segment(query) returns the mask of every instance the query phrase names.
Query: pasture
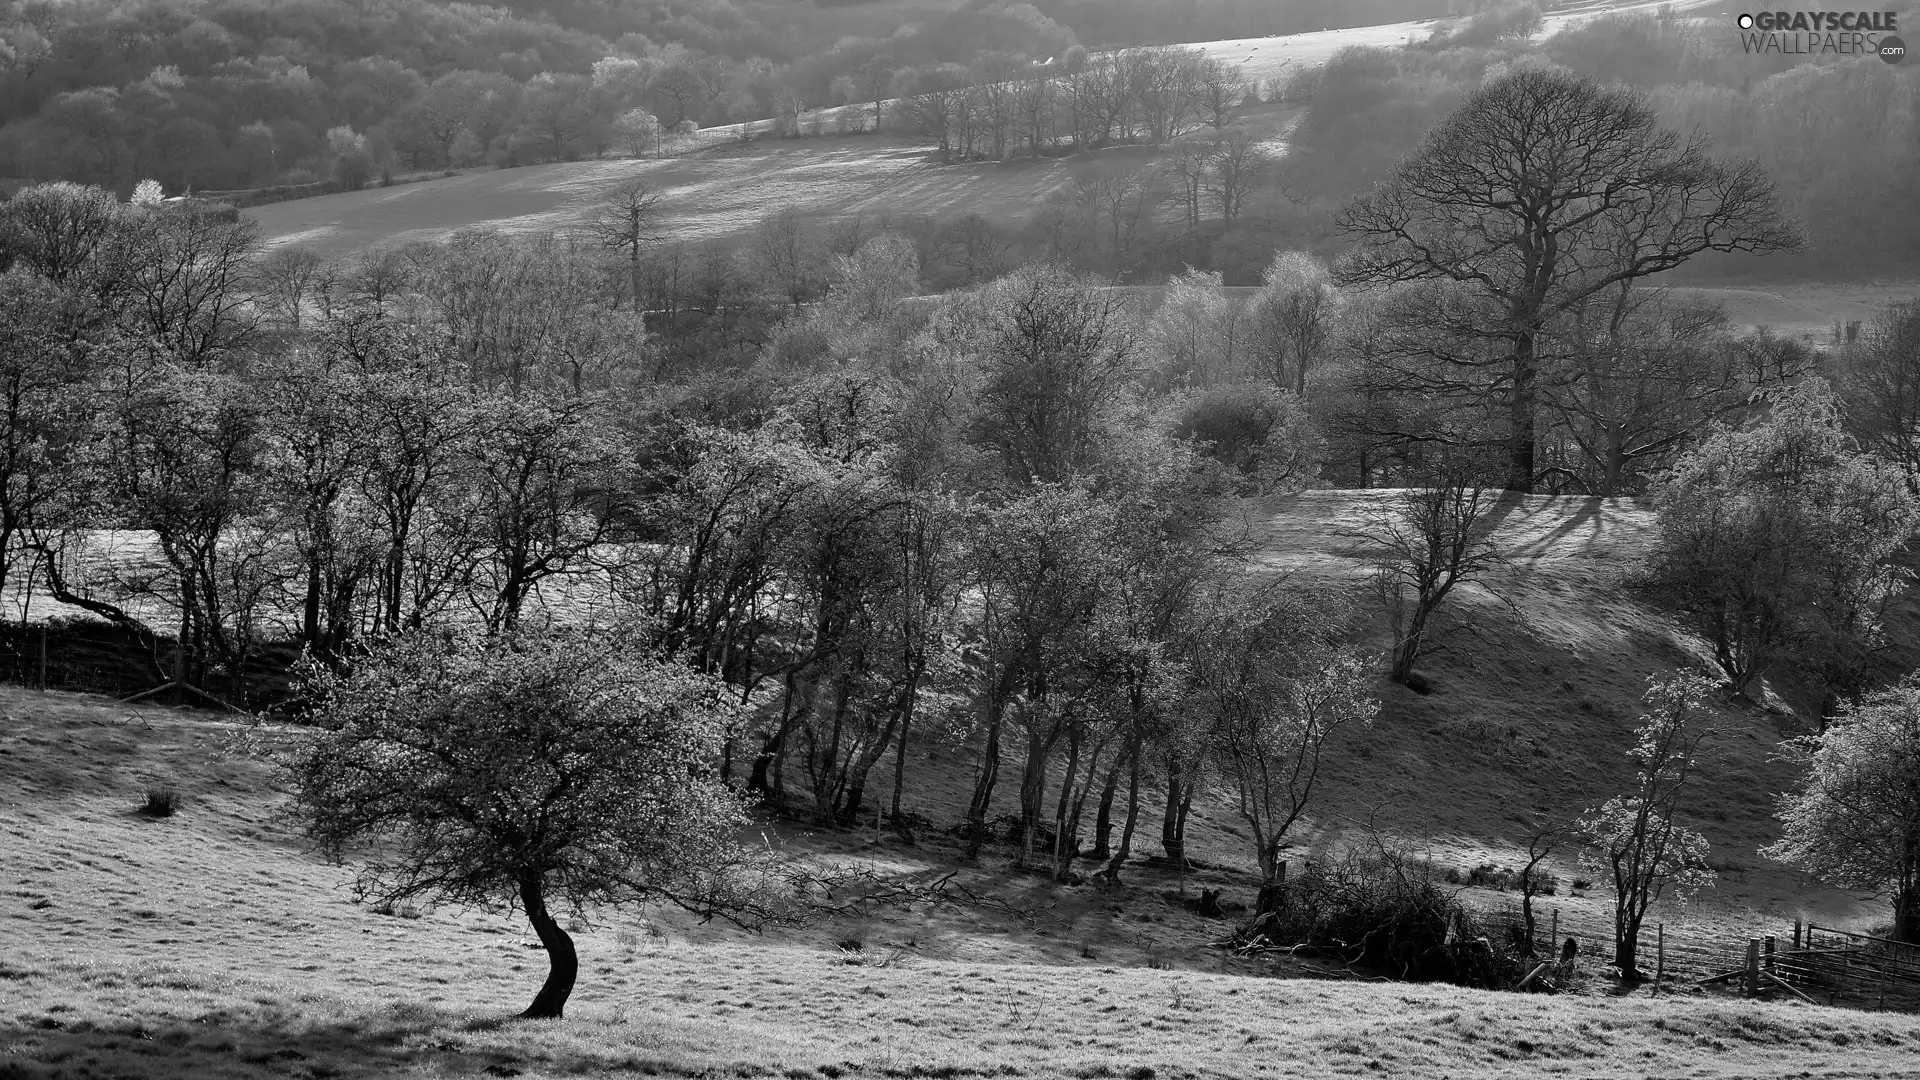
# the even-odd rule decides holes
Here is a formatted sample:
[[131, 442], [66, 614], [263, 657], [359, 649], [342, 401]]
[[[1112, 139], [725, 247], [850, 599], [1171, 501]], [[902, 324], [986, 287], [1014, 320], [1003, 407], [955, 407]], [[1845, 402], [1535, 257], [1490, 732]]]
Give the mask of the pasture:
[[[1, 826], [11, 853], [4, 907], [8, 947], [0, 963], [0, 1074], [13, 1080], [142, 1076], [249, 1077], [987, 1077], [1686, 1076], [1690, 1077], [1914, 1077], [1920, 1018], [1712, 998], [1544, 997], [1365, 981], [1220, 957], [1144, 887], [1099, 894], [1100, 904], [1165, 937], [1153, 957], [1074, 932], [1052, 910], [1031, 923], [896, 911], [768, 940], [638, 913], [602, 913], [573, 925], [582, 955], [582, 985], [566, 1021], [511, 1021], [545, 964], [524, 925], [507, 915], [440, 909], [375, 911], [351, 902], [346, 871], [316, 861], [293, 843], [276, 816], [278, 796], [263, 765], [240, 751], [233, 724], [190, 711], [130, 710], [96, 698], [0, 689]], [[142, 787], [162, 780], [180, 787], [182, 808], [166, 819], [136, 813]], [[850, 849], [858, 839], [799, 836], [795, 844]]]

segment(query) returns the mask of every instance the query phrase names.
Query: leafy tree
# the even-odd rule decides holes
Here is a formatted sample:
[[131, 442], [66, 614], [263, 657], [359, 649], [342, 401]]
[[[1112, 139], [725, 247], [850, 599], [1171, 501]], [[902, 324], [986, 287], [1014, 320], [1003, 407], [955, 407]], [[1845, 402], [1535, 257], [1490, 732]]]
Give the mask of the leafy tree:
[[1872, 321], [1861, 341], [1843, 352], [1836, 385], [1846, 402], [1845, 419], [1848, 427], [1863, 447], [1903, 468], [1910, 487], [1920, 492], [1920, 300], [1891, 306]]
[[713, 682], [681, 666], [643, 659], [607, 638], [517, 636], [483, 641], [410, 634], [356, 663], [350, 674], [314, 673], [314, 730], [296, 737], [280, 756], [295, 815], [306, 837], [335, 861], [357, 860], [356, 891], [360, 899], [389, 904], [419, 898], [524, 913], [549, 954], [550, 974], [522, 1017], [560, 1018], [578, 975], [578, 955], [558, 916], [602, 905], [667, 902], [701, 914], [754, 922], [775, 910], [760, 887], [765, 861], [738, 840], [747, 819], [740, 799], [709, 773], [727, 708]]
[[1694, 774], [1698, 745], [1710, 732], [1704, 703], [1713, 685], [1701, 675], [1683, 672], [1665, 678], [1651, 677], [1644, 699], [1652, 710], [1642, 716], [1629, 757], [1638, 764], [1634, 789], [1589, 809], [1574, 826], [1587, 846], [1582, 856], [1589, 865], [1612, 878], [1615, 894], [1614, 914], [1615, 964], [1627, 980], [1641, 978], [1637, 963], [1638, 935], [1650, 906], [1669, 891], [1682, 900], [1714, 880], [1706, 861], [1709, 848], [1703, 835], [1675, 820]]
[[1281, 855], [1289, 833], [1314, 799], [1331, 736], [1349, 724], [1370, 725], [1379, 707], [1368, 692], [1365, 660], [1336, 641], [1343, 621], [1336, 609], [1272, 587], [1242, 598], [1210, 596], [1205, 629], [1197, 635], [1191, 664], [1197, 698], [1210, 719], [1208, 762], [1228, 783], [1239, 814], [1249, 828], [1263, 883], [1256, 915], [1272, 909], [1285, 871]]
[[1173, 434], [1196, 444], [1204, 454], [1224, 468], [1235, 490], [1245, 495], [1297, 490], [1310, 484], [1318, 472], [1321, 443], [1313, 424], [1299, 400], [1288, 392], [1263, 383], [1218, 386], [1201, 392], [1186, 401], [1178, 413]]
[[660, 121], [652, 114], [636, 107], [622, 112], [613, 124], [613, 132], [621, 147], [632, 158], [642, 157], [658, 148], [661, 129]]
[[1088, 686], [1079, 639], [1100, 598], [1111, 553], [1104, 543], [1115, 527], [1115, 510], [1084, 488], [1043, 485], [988, 511], [974, 522], [965, 541], [971, 585], [977, 596], [967, 613], [964, 637], [977, 658], [971, 680], [982, 749], [981, 766], [968, 807], [968, 858], [976, 857], [986, 840], [987, 815], [1002, 764], [1002, 745], [1011, 722], [1029, 735], [1021, 805], [1029, 834], [1038, 822], [1046, 756], [1065, 733], [1062, 720], [1076, 693]]
[[984, 294], [970, 341], [984, 367], [974, 441], [1000, 458], [1006, 480], [1016, 484], [1037, 481], [1059, 484], [1090, 471], [1113, 407], [1132, 372], [1134, 358], [1115, 295], [1053, 267], [1027, 268], [993, 284]]
[[0, 232], [15, 258], [39, 275], [61, 284], [86, 269], [107, 251], [119, 231], [123, 210], [109, 192], [64, 181], [24, 188], [0, 207]]
[[1325, 265], [1305, 252], [1280, 251], [1263, 273], [1260, 290], [1252, 300], [1252, 347], [1274, 383], [1304, 397], [1310, 372], [1325, 360], [1341, 299]]
[[87, 382], [93, 373], [97, 342], [73, 333], [75, 296], [32, 273], [0, 273], [0, 591], [4, 589], [36, 530], [47, 525], [47, 512], [84, 487], [87, 476], [74, 460], [76, 448], [83, 443], [96, 396]]
[[1787, 758], [1806, 768], [1800, 788], [1778, 797], [1778, 814], [1785, 827], [1781, 840], [1760, 850], [1762, 854], [1808, 872], [1836, 887], [1872, 891], [1893, 896], [1895, 939], [1920, 945], [1920, 679], [1910, 675], [1897, 685], [1866, 696], [1861, 702], [1847, 706], [1818, 738], [1786, 743]]
[[1745, 431], [1721, 427], [1680, 460], [1657, 494], [1658, 532], [1648, 563], [1648, 581], [1712, 643], [1716, 661], [1738, 695], [1779, 661], [1798, 655], [1829, 692], [1821, 714], [1830, 711], [1833, 697], [1856, 694], [1882, 634], [1882, 612], [1901, 574], [1893, 560], [1920, 523], [1920, 507], [1895, 468], [1854, 451], [1841, 427], [1837, 400], [1825, 382], [1817, 379], [1775, 394], [1769, 420]]
[[1530, 493], [1536, 483], [1542, 337], [1554, 320], [1587, 300], [1628, 282], [1673, 269], [1705, 251], [1778, 251], [1796, 246], [1797, 236], [1782, 222], [1771, 184], [1755, 163], [1724, 163], [1709, 156], [1703, 143], [1663, 128], [1643, 95], [1561, 72], [1533, 68], [1511, 71], [1489, 82], [1426, 138], [1385, 185], [1347, 204], [1336, 226], [1361, 244], [1339, 271], [1342, 283], [1452, 282], [1474, 300], [1443, 328], [1482, 347], [1473, 364], [1498, 368], [1498, 387], [1507, 408], [1508, 489]]

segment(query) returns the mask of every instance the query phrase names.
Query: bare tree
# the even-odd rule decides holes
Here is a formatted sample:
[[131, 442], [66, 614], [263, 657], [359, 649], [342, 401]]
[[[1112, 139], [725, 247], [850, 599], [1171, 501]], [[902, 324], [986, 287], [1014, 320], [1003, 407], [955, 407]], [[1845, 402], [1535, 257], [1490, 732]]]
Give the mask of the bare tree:
[[642, 251], [648, 245], [662, 240], [660, 204], [664, 194], [646, 179], [634, 178], [617, 183], [606, 191], [591, 224], [594, 235], [602, 246], [619, 252], [627, 259], [629, 271], [630, 300], [635, 310], [639, 310], [641, 293], [640, 268]]
[[265, 305], [278, 323], [295, 331], [300, 330], [307, 301], [324, 277], [323, 263], [317, 255], [304, 248], [281, 246], [260, 259], [257, 266], [259, 280], [258, 291]]
[[1481, 578], [1503, 560], [1488, 538], [1489, 524], [1485, 519], [1495, 503], [1494, 491], [1480, 485], [1472, 468], [1452, 462], [1441, 469], [1427, 486], [1406, 489], [1369, 513], [1368, 529], [1355, 535], [1369, 548], [1376, 568], [1376, 579], [1393, 621], [1395, 635], [1389, 677], [1398, 682], [1407, 683], [1417, 662], [1431, 652], [1434, 616], [1455, 588]]
[[1206, 189], [1219, 206], [1223, 223], [1230, 225], [1241, 215], [1251, 194], [1268, 179], [1272, 164], [1271, 155], [1255, 135], [1244, 130], [1234, 129], [1217, 136], [1209, 145], [1209, 168]]
[[1342, 282], [1381, 284], [1449, 280], [1485, 302], [1464, 307], [1462, 321], [1447, 329], [1500, 350], [1508, 428], [1507, 488], [1530, 493], [1535, 481], [1541, 338], [1554, 318], [1621, 283], [1669, 270], [1706, 251], [1766, 252], [1794, 247], [1798, 237], [1781, 220], [1772, 185], [1755, 163], [1721, 163], [1708, 155], [1704, 144], [1660, 127], [1657, 113], [1637, 92], [1554, 71], [1527, 68], [1493, 79], [1441, 125], [1383, 186], [1347, 205], [1336, 225], [1361, 245], [1340, 270]]

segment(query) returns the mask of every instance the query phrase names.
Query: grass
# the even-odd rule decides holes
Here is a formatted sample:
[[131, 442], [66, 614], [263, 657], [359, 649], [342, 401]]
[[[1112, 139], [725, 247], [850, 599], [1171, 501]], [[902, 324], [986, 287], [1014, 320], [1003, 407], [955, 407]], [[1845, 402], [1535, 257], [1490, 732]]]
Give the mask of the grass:
[[[102, 699], [0, 688], [0, 934], [0, 1077], [225, 1076], [1131, 1076], [1634, 1076], [1915, 1075], [1920, 1019], [1714, 998], [1529, 997], [1362, 981], [1336, 964], [1237, 960], [1207, 945], [1226, 925], [1193, 913], [1175, 889], [1219, 888], [1244, 901], [1254, 890], [1243, 830], [1218, 796], [1198, 804], [1188, 842], [1206, 868], [1185, 875], [1136, 864], [1121, 888], [1057, 886], [1009, 867], [1001, 853], [966, 871], [970, 887], [1033, 907], [1031, 923], [976, 909], [881, 910], [759, 940], [658, 912], [599, 912], [578, 935], [583, 977], [565, 1023], [512, 1023], [545, 971], [524, 923], [505, 915], [426, 908], [383, 913], [351, 902], [347, 871], [318, 862], [294, 844], [275, 815], [279, 799], [262, 764], [232, 751], [226, 719], [187, 711], [122, 707]], [[1478, 623], [1430, 667], [1436, 691], [1425, 698], [1382, 683], [1383, 713], [1371, 732], [1347, 732], [1299, 857], [1342, 843], [1369, 817], [1414, 838], [1439, 867], [1515, 866], [1524, 815], [1572, 811], [1618, 785], [1643, 675], [1699, 656], [1699, 645], [1618, 587], [1652, 525], [1644, 503], [1536, 497], [1504, 502], [1497, 539], [1514, 557], [1487, 592], [1469, 589], [1457, 602]], [[1661, 907], [1674, 959], [1693, 941], [1701, 965], [1758, 931], [1784, 935], [1795, 914], [1862, 926], [1885, 920], [1884, 908], [1816, 890], [1751, 853], [1772, 835], [1766, 795], [1786, 782], [1771, 747], [1805, 721], [1783, 710], [1726, 712], [1700, 798], [1717, 856], [1734, 861], [1718, 889], [1690, 908]], [[1269, 503], [1252, 523], [1265, 568], [1360, 587], [1364, 569], [1343, 533], [1380, 492], [1317, 492]], [[871, 834], [783, 825], [777, 838], [796, 857], [858, 858], [897, 874], [943, 873], [958, 855], [929, 828], [915, 847]], [[960, 816], [973, 757], [968, 747], [934, 743], [916, 764], [911, 808], [943, 826]], [[1607, 895], [1543, 899], [1598, 971]], [[161, 822], [138, 812], [143, 792], [163, 783], [191, 796], [191, 812]], [[1468, 889], [1482, 907], [1514, 903], [1511, 893]], [[1570, 881], [1576, 866], [1559, 859], [1549, 869]], [[1140, 824], [1150, 856], [1157, 819]]]

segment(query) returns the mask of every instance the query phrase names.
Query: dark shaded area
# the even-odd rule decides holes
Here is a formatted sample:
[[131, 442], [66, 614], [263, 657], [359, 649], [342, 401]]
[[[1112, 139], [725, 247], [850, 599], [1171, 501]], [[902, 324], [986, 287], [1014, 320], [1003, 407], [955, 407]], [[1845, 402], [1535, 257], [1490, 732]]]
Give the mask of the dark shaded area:
[[[171, 638], [158, 638], [158, 653], [150, 653], [138, 635], [128, 629], [92, 619], [58, 618], [41, 623], [0, 622], [0, 679], [28, 687], [125, 697], [151, 689], [165, 681], [173, 646]], [[222, 671], [208, 674], [201, 688], [227, 702], [258, 708], [287, 702], [292, 691], [292, 668], [301, 655], [298, 645], [283, 642], [264, 644], [245, 666], [243, 679]]]
[[[500, 1054], [462, 1051], [460, 1033], [492, 1030], [512, 1021], [503, 1017], [462, 1021], [420, 1006], [400, 1006], [395, 1011], [400, 1017], [380, 1024], [343, 1021], [315, 1024], [275, 1013], [233, 1016], [221, 1011], [188, 1023], [119, 1024], [97, 1027], [86, 1021], [64, 1021], [57, 1012], [0, 1024], [0, 1038], [10, 1049], [10, 1059], [0, 1063], [0, 1080], [78, 1080], [95, 1077], [146, 1076], [228, 1076], [357, 1078], [380, 1077], [415, 1071], [447, 1076], [513, 1076], [536, 1066]], [[619, 1055], [569, 1063], [562, 1071], [626, 1070], [653, 1075], [683, 1075], [673, 1064]]]

